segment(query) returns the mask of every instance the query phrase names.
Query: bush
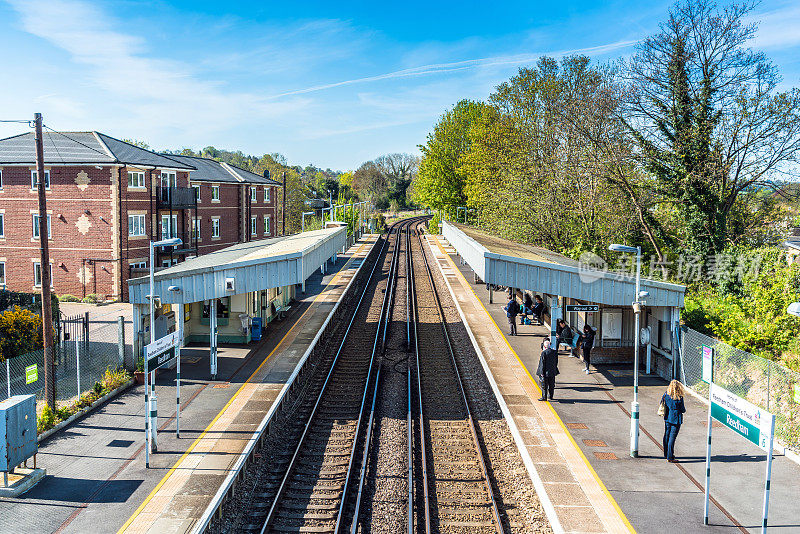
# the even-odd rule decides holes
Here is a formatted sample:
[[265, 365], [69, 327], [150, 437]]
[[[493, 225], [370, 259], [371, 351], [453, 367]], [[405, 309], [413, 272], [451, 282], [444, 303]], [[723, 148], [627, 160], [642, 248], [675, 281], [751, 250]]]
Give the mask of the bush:
[[430, 234], [439, 234], [440, 230], [439, 224], [441, 223], [441, 215], [442, 214], [438, 213], [433, 215], [433, 217], [428, 221], [427, 228], [427, 232]]
[[45, 405], [37, 419], [37, 432], [41, 433], [51, 428], [56, 425], [57, 420], [56, 415], [53, 411], [49, 406]]
[[28, 310], [15, 306], [14, 308], [0, 313], [0, 361], [22, 355], [43, 348], [42, 321], [40, 316]]
[[[0, 312], [9, 309], [16, 305], [23, 309], [27, 309], [36, 312], [40, 312], [41, 308], [41, 295], [38, 293], [29, 293], [15, 292], [3, 289], [0, 289]], [[55, 294], [52, 294], [52, 315], [54, 320], [58, 320], [59, 314], [58, 299]]]
[[80, 301], [84, 303], [96, 304], [98, 303], [100, 299], [98, 294], [89, 294]]
[[58, 297], [59, 301], [62, 302], [81, 302], [80, 298], [70, 294], [63, 294]]

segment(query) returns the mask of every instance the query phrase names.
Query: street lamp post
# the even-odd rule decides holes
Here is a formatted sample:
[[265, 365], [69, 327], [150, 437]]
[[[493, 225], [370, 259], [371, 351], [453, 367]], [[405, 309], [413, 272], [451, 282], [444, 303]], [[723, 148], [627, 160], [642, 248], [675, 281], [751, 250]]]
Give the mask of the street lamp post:
[[304, 232], [304, 224], [305, 216], [308, 215], [314, 215], [314, 212], [312, 211], [308, 212], [303, 212], [301, 218], [301, 232]]
[[[149, 451], [157, 452], [156, 428], [157, 416], [157, 400], [155, 394], [155, 376], [151, 379], [148, 367], [147, 355], [145, 354], [144, 361], [145, 383], [145, 419], [147, 443], [145, 449], [146, 455], [146, 467], [149, 467]], [[176, 246], [182, 244], [182, 240], [178, 238], [171, 238], [149, 243], [149, 282], [150, 292], [149, 297], [150, 319], [150, 342], [155, 343], [155, 294], [154, 289], [155, 247]]]
[[[176, 307], [176, 330], [178, 333], [178, 343], [175, 348], [176, 368], [176, 438], [180, 439], [180, 381], [181, 345], [183, 341], [184, 307], [182, 296]], [[168, 291], [172, 292], [178, 295], [181, 291], [180, 287], [174, 285], [168, 287]]]
[[611, 244], [608, 250], [624, 253], [635, 253], [637, 260], [635, 287], [635, 300], [632, 304], [633, 310], [635, 314], [634, 367], [634, 396], [631, 406], [630, 449], [630, 457], [638, 457], [639, 425], [639, 407], [638, 394], [639, 372], [639, 340], [640, 318], [642, 306], [640, 296], [641, 247], [635, 247], [618, 244]]

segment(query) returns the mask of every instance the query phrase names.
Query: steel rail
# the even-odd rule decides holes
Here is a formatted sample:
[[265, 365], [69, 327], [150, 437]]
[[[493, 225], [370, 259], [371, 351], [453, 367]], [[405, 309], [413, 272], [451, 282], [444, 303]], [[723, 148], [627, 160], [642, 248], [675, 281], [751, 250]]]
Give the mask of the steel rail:
[[[409, 276], [411, 291], [412, 326], [414, 345], [414, 351], [417, 381], [417, 393], [419, 420], [421, 471], [421, 476], [423, 484], [424, 525], [426, 534], [431, 534], [431, 528], [430, 491], [428, 477], [427, 455], [425, 435], [424, 414], [422, 396], [422, 388], [417, 326], [418, 318], [418, 306], [416, 290], [416, 283], [412, 259], [409, 254], [408, 262]], [[413, 394], [409, 389], [409, 395]], [[409, 235], [409, 245], [411, 240]]]
[[[454, 371], [457, 377], [457, 382], [466, 413], [470, 430], [489, 499], [491, 504], [492, 514], [495, 520], [497, 534], [504, 534], [504, 529], [484, 457], [477, 434], [475, 423], [468, 402], [463, 383], [463, 379], [460, 372], [453, 347], [453, 343], [448, 332], [444, 312], [427, 257], [421, 234], [417, 236], [420, 245], [425, 266], [431, 286], [446, 343]], [[419, 392], [420, 404], [420, 419], [422, 423], [422, 392], [420, 388]], [[424, 445], [424, 434], [421, 441]]]
[[[415, 486], [414, 481], [413, 444], [413, 418], [412, 411], [413, 407], [412, 392], [413, 383], [412, 375], [411, 359], [409, 355], [406, 360], [407, 366], [407, 447], [408, 477], [407, 488], [408, 492], [407, 499], [407, 534], [413, 534], [414, 530], [414, 492]], [[412, 294], [410, 282], [406, 282], [406, 301], [407, 311], [406, 315], [407, 329], [407, 353], [411, 353], [411, 320], [412, 316], [411, 303]], [[410, 245], [410, 239], [407, 239], [407, 244]], [[407, 281], [409, 273], [407, 269]], [[408, 246], [406, 250], [411, 250]]]
[[[333, 361], [310, 414], [305, 424], [300, 438], [273, 500], [272, 504], [260, 532], [264, 534], [270, 526], [282, 497], [287, 487], [287, 482], [295, 467], [296, 462], [307, 435], [310, 429], [320, 403], [343, 349], [355, 319], [368, 292], [374, 275], [384, 251], [387, 247], [395, 223], [390, 229], [373, 266], [358, 301]], [[342, 500], [344, 501], [346, 495], [343, 491]], [[337, 516], [337, 529], [339, 519]]]

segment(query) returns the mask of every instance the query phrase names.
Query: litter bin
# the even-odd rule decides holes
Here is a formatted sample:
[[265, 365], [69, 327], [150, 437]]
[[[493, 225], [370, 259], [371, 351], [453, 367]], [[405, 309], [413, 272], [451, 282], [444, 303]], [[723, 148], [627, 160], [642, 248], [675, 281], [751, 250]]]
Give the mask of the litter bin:
[[251, 320], [251, 341], [260, 341], [262, 336], [262, 317], [252, 317]]

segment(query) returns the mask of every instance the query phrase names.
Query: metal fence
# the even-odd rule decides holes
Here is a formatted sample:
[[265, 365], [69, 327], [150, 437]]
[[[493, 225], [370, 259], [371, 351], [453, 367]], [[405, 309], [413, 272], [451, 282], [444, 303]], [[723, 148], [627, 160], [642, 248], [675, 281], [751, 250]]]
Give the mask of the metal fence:
[[[130, 358], [132, 347], [125, 342], [124, 330], [120, 329], [119, 323], [94, 327], [85, 326], [74, 318], [62, 318], [54, 350], [56, 389], [56, 399], [60, 402], [65, 402], [93, 388], [95, 382], [101, 380], [107, 368], [116, 368], [124, 365], [126, 359]], [[10, 395], [35, 394], [38, 400], [44, 400], [44, 350], [39, 350], [12, 358], [0, 365], [0, 400], [7, 398], [10, 390]]]
[[800, 388], [800, 374], [770, 360], [765, 359], [729, 345], [691, 329], [683, 327], [681, 334], [681, 379], [684, 384], [704, 397], [708, 397], [708, 384], [702, 380], [702, 345], [714, 348], [713, 380], [716, 384], [760, 407], [776, 415], [776, 434], [785, 445], [795, 450], [800, 450], [800, 405], [795, 400], [796, 388]]

